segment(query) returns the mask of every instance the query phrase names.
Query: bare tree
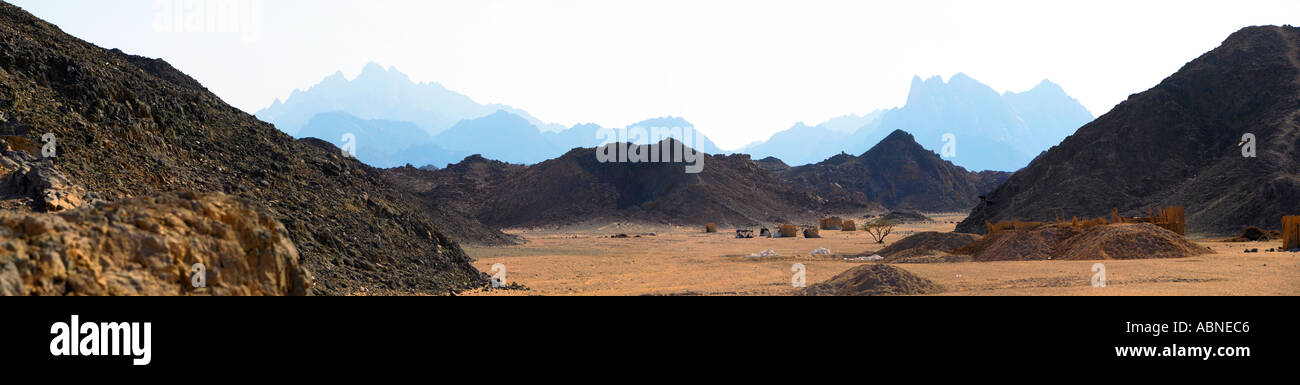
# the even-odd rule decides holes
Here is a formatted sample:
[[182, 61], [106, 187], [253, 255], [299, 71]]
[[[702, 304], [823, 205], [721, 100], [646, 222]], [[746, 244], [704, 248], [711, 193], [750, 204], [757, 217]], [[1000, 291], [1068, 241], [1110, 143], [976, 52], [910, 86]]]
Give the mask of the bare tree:
[[865, 229], [876, 241], [879, 244], [883, 244], [885, 239], [889, 236], [896, 225], [896, 223], [890, 220], [883, 218], [879, 218], [865, 225]]

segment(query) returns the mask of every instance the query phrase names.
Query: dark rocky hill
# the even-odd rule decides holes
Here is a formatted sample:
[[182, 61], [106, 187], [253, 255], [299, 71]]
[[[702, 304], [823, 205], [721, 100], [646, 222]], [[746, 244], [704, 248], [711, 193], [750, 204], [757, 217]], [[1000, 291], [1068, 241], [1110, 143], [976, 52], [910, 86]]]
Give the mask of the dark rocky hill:
[[761, 168], [771, 172], [778, 173], [790, 169], [790, 166], [780, 159], [771, 156], [755, 161]]
[[487, 159], [479, 155], [473, 155], [442, 170], [405, 167], [385, 170], [389, 181], [415, 194], [426, 211], [449, 234], [460, 242], [481, 245], [500, 245], [517, 243], [518, 239], [493, 228], [486, 226], [477, 219], [494, 201], [495, 189], [508, 179], [525, 171], [528, 167]]
[[915, 141], [911, 134], [900, 130], [894, 132], [861, 156], [841, 154], [820, 163], [792, 168], [780, 174], [797, 185], [809, 187], [818, 195], [825, 197], [844, 198], [863, 203], [874, 202], [889, 208], [928, 211], [953, 211], [969, 209], [979, 203], [979, 196], [991, 190], [1008, 177], [1010, 173], [991, 171], [974, 173], [940, 158], [938, 154], [925, 149]]
[[[527, 167], [507, 164], [474, 157], [440, 171], [388, 170], [406, 181], [402, 184], [425, 196], [428, 201], [452, 202], [456, 209], [494, 227], [516, 227], [570, 225], [598, 221], [620, 221], [690, 225], [712, 222], [722, 225], [746, 225], [813, 220], [830, 202], [778, 178], [745, 155], [707, 155], [702, 172], [693, 175], [686, 172], [684, 163], [600, 163], [593, 148], [572, 150], [564, 156]], [[409, 178], [421, 174], [421, 179]], [[670, 139], [665, 144], [676, 143]]]
[[283, 225], [300, 254], [303, 265], [316, 277], [316, 293], [345, 294], [358, 292], [449, 293], [484, 286], [488, 277], [471, 266], [471, 259], [412, 202], [416, 198], [390, 184], [381, 172], [344, 156], [335, 146], [313, 139], [297, 141], [253, 117], [226, 104], [193, 79], [163, 61], [100, 48], [76, 38], [8, 3], [0, 3], [0, 133], [16, 148], [32, 152], [45, 133], [56, 135], [57, 153], [52, 165], [86, 191], [108, 201], [186, 191], [231, 194], [265, 210]]
[[[990, 195], [956, 230], [963, 232], [985, 232], [984, 222], [1012, 219], [1047, 220], [1059, 216], [1101, 217], [1117, 207], [1125, 215], [1145, 214], [1149, 206], [1186, 206], [1189, 233], [1238, 234], [1244, 226], [1278, 227], [1282, 215], [1300, 214], [1300, 107], [1300, 27], [1248, 27], [1229, 36], [1221, 46], [1192, 61], [1151, 90], [1132, 96], [1109, 113], [1084, 127], [1020, 171]], [[1245, 134], [1255, 135], [1257, 158], [1244, 158], [1240, 144]]]

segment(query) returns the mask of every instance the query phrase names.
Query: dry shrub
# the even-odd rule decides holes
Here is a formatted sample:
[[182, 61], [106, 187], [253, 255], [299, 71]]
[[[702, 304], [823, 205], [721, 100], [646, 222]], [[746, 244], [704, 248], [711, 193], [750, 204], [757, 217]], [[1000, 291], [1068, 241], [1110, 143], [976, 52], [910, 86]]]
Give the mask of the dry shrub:
[[849, 220], [847, 220], [843, 222], [841, 231], [851, 232], [853, 232], [857, 231], [857, 227], [855, 221]]
[[891, 234], [896, 224], [895, 222], [884, 218], [880, 218], [865, 225], [864, 228], [873, 238], [877, 244], [883, 244], [885, 239]]
[[778, 233], [782, 238], [797, 238], [799, 234], [799, 231], [797, 226], [789, 224], [785, 224], [780, 226]]
[[1086, 219], [1081, 221], [1076, 217], [1072, 220], [1071, 226], [1077, 229], [1087, 230], [1097, 226], [1101, 226], [1110, 224], [1110, 221], [1104, 218]]
[[1283, 224], [1282, 236], [1284, 245], [1283, 250], [1290, 250], [1300, 248], [1300, 216], [1284, 216], [1282, 220]]
[[819, 229], [814, 227], [815, 228], [809, 228], [804, 230], [803, 233], [805, 238], [813, 239], [817, 238], [821, 238], [819, 231]]
[[819, 226], [821, 230], [841, 230], [843, 227], [844, 219], [837, 217], [831, 217], [822, 219], [821, 218]]
[[705, 229], [706, 233], [716, 233], [718, 232], [717, 227], [715, 223], [710, 222], [705, 225]]
[[1186, 232], [1185, 207], [1178, 206], [1167, 207], [1157, 211], [1152, 217], [1155, 221], [1157, 225], [1180, 235], [1185, 236]]
[[1112, 224], [1128, 224], [1149, 223], [1184, 236], [1186, 235], [1186, 230], [1185, 207], [1179, 206], [1172, 206], [1159, 209], [1151, 208], [1148, 209], [1149, 217], [1124, 218], [1119, 216], [1118, 209], [1113, 209], [1109, 223]]

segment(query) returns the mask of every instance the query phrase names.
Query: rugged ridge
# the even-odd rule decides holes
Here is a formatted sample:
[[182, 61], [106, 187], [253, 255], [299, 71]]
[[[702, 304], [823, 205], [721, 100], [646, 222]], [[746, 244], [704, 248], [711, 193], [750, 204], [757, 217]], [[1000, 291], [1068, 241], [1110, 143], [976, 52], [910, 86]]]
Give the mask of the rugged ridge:
[[[1296, 214], [1296, 202], [1300, 201], [1300, 162], [1295, 155], [1300, 151], [1300, 27], [1249, 27], [1232, 34], [1219, 47], [1194, 60], [1150, 90], [1136, 94], [1045, 153], [988, 196], [956, 230], [964, 232], [985, 232], [984, 222], [1012, 219], [1045, 220], [1060, 216], [1101, 217], [1117, 207], [1124, 215], [1144, 214], [1150, 206], [1186, 206], [1189, 233], [1237, 234], [1246, 226], [1276, 227], [1283, 215]], [[1257, 158], [1245, 158], [1239, 145], [1247, 132], [1256, 136]]]
[[[597, 160], [595, 148], [573, 149], [564, 156], [527, 167], [507, 164], [474, 156], [446, 169], [432, 172], [411, 169], [389, 170], [391, 176], [404, 180], [403, 185], [426, 197], [426, 201], [456, 202], [456, 209], [490, 226], [507, 228], [515, 227], [570, 225], [599, 221], [625, 221], [642, 223], [748, 225], [813, 219], [829, 201], [782, 180], [761, 167], [746, 155], [707, 155], [702, 173], [686, 174], [683, 163], [602, 163]], [[670, 146], [677, 142], [669, 138], [660, 144]]]

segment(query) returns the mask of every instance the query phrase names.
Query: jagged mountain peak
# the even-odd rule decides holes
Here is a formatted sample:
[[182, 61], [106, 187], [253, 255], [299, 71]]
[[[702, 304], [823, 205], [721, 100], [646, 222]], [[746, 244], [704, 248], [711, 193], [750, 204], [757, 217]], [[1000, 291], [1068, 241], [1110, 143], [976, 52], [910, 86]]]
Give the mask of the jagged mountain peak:
[[902, 130], [895, 130], [858, 158], [848, 154], [839, 154], [819, 163], [793, 168], [780, 172], [782, 176], [800, 185], [807, 186], [819, 196], [841, 200], [861, 208], [876, 204], [889, 208], [935, 211], [963, 210], [974, 206], [980, 195], [989, 191], [1011, 174], [1001, 172], [973, 173], [942, 159], [935, 153], [918, 144], [912, 134]]

